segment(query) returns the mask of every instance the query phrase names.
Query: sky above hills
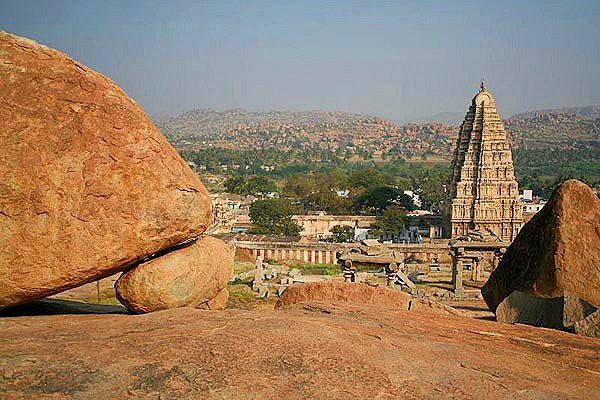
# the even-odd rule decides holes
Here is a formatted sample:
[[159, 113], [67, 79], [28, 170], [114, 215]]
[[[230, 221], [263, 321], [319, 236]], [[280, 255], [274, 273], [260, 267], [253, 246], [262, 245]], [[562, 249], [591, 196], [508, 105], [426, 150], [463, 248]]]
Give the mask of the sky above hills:
[[194, 108], [227, 108], [308, 110], [313, 109], [338, 110], [377, 115], [396, 120], [405, 121], [445, 112], [464, 112], [483, 77], [495, 97], [502, 117], [526, 110], [600, 103], [600, 1], [494, 1], [456, 2], [392, 1], [386, 2], [314, 1], [236, 2], [223, 0], [214, 2], [160, 1], [19, 1], [0, 0], [0, 28], [56, 48], [113, 79], [151, 115], [173, 114]]

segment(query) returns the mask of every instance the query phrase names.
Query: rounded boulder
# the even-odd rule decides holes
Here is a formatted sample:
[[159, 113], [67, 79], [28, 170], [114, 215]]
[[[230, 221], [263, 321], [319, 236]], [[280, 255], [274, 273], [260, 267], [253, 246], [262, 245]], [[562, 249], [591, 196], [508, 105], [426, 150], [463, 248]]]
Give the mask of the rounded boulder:
[[174, 308], [185, 307], [212, 309], [222, 309], [226, 306], [228, 296], [226, 286], [233, 270], [233, 251], [225, 242], [209, 236], [199, 238], [194, 244], [178, 249], [139, 265], [129, 271], [122, 274], [115, 285], [118, 300], [131, 311], [137, 313], [145, 313]]

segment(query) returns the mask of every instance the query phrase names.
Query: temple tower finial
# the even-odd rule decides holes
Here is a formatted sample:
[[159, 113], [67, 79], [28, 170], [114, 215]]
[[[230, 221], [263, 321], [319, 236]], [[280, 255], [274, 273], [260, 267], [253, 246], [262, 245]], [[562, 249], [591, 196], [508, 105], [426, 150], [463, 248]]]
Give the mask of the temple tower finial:
[[480, 91], [482, 91], [486, 90], [485, 84], [485, 80], [483, 78], [481, 81], [480, 87]]

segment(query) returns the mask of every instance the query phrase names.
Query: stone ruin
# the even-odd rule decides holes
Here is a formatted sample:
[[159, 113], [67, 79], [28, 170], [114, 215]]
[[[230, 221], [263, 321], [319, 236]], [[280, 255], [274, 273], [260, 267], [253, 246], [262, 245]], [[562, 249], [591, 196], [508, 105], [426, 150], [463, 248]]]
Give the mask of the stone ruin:
[[[465, 298], [468, 293], [465, 290], [463, 283], [463, 271], [467, 265], [471, 272], [470, 281], [475, 282], [485, 281], [484, 275], [494, 270], [502, 258], [509, 244], [501, 239], [491, 230], [486, 229], [484, 230], [471, 230], [464, 234], [452, 239], [449, 243], [452, 260], [452, 275], [453, 293], [455, 298], [460, 299]], [[479, 290], [476, 290], [476, 297], [481, 298]]]
[[0, 165], [0, 309], [26, 303], [122, 272], [116, 287], [119, 299], [133, 312], [146, 312], [181, 306], [223, 308], [227, 298], [226, 283], [232, 273], [232, 250], [220, 240], [201, 236], [212, 222], [211, 202], [207, 191], [196, 174], [190, 169], [134, 101], [109, 79], [61, 53], [33, 41], [0, 31], [0, 145], [2, 152]]
[[300, 269], [294, 268], [290, 268], [284, 265], [273, 265], [269, 264], [265, 265], [263, 257], [259, 255], [256, 259], [254, 269], [239, 274], [235, 274], [230, 278], [230, 282], [248, 281], [251, 285], [252, 290], [257, 293], [257, 298], [268, 298], [272, 296], [281, 296], [289, 286], [294, 284], [314, 282], [324, 282], [331, 281], [331, 277], [312, 275], [303, 275]]
[[357, 266], [373, 266], [378, 267], [382, 270], [386, 277], [386, 285], [390, 287], [397, 286], [401, 288], [405, 287], [411, 290], [415, 289], [415, 285], [406, 274], [404, 259], [402, 255], [384, 246], [376, 240], [364, 240], [358, 245], [347, 248], [342, 252], [337, 255], [338, 262], [341, 266], [345, 282], [363, 281], [364, 279], [357, 279]]

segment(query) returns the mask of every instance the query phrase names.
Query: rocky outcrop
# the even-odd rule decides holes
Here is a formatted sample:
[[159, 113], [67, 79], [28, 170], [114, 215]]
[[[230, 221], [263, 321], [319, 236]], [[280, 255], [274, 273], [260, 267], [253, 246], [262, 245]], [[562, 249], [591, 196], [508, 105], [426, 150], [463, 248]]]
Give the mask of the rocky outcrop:
[[[563, 320], [563, 328], [572, 329], [575, 324], [595, 311], [600, 305], [600, 200], [588, 186], [576, 180], [570, 180], [563, 183], [555, 190], [547, 204], [524, 226], [508, 249], [499, 266], [491, 275], [482, 291], [485, 301], [500, 321], [529, 323], [533, 320], [538, 320], [534, 325], [553, 327], [557, 321]], [[559, 298], [558, 303], [565, 303], [561, 308], [550, 305], [552, 298]], [[543, 318], [539, 315], [535, 318], [533, 309], [545, 310]], [[530, 298], [520, 295], [511, 295], [516, 291], [526, 293]], [[555, 313], [562, 309], [562, 314], [550, 315], [551, 308]], [[504, 302], [499, 312], [498, 307]], [[513, 298], [506, 301], [509, 296]]]
[[0, 333], [0, 397], [7, 399], [231, 399], [482, 399], [489, 400], [522, 399], [597, 399], [600, 392], [599, 340], [554, 330], [496, 323], [441, 314], [422, 313], [370, 305], [335, 302], [281, 310], [270, 310], [211, 312], [187, 308], [170, 310], [138, 316], [124, 315], [58, 315], [3, 318]]
[[371, 286], [365, 283], [327, 282], [310, 282], [312, 283], [296, 284], [288, 287], [276, 303], [275, 308], [288, 308], [297, 304], [309, 302], [338, 302], [375, 305], [395, 309], [414, 311], [433, 311], [456, 315], [463, 315], [460, 311], [433, 301], [422, 299], [414, 299], [407, 293], [380, 286]]
[[115, 284], [117, 299], [131, 311], [137, 313], [143, 313], [181, 307], [199, 307], [207, 309], [222, 309], [226, 306], [228, 296], [226, 286], [233, 269], [233, 253], [227, 244], [218, 239], [207, 236], [201, 238], [189, 246], [179, 249], [140, 265], [122, 275]]
[[310, 301], [337, 301], [355, 303], [371, 304], [396, 308], [407, 309], [411, 298], [407, 293], [388, 289], [382, 286], [371, 286], [365, 283], [327, 282], [310, 282], [312, 283], [296, 284], [288, 287], [278, 300], [275, 307], [281, 308], [295, 304]]
[[61, 53], [27, 39], [0, 32], [0, 184], [0, 308], [30, 301], [90, 282], [129, 268], [149, 256], [200, 235], [211, 221], [211, 206], [207, 191], [197, 177], [153, 125], [138, 105], [109, 79]]

